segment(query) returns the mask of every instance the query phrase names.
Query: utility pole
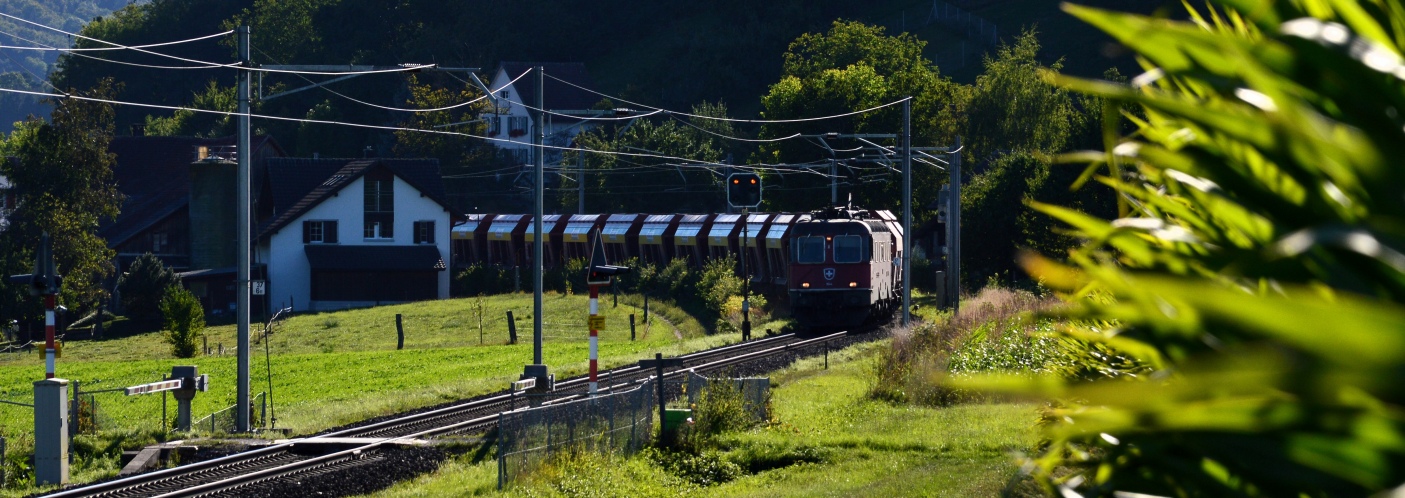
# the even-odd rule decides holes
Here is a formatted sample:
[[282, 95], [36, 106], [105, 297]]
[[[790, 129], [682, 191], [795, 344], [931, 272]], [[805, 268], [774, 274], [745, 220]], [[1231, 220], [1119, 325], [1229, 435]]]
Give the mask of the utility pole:
[[912, 228], [911, 161], [911, 99], [910, 95], [903, 103], [903, 131], [902, 136], [903, 158], [903, 207], [904, 211], [903, 226], [903, 233], [902, 278], [903, 286], [902, 325], [907, 327], [910, 323], [911, 295], [912, 279], [911, 274]]
[[544, 66], [537, 66], [537, 106], [534, 138], [535, 152], [535, 183], [533, 265], [534, 301], [534, 365], [544, 365], [542, 349], [543, 319], [542, 315], [543, 309], [542, 271], [543, 267], [543, 234], [544, 158], [544, 99]]
[[833, 158], [834, 153], [830, 151], [829, 166], [829, 205], [839, 205], [839, 160]]
[[584, 149], [578, 146], [577, 152], [578, 158], [578, 214], [585, 214], [585, 182], [584, 159]]
[[250, 162], [251, 158], [249, 105], [250, 95], [250, 27], [246, 25], [237, 29], [241, 72], [238, 87], [238, 111], [239, 115], [237, 157], [237, 193], [238, 197], [237, 236], [237, 280], [236, 284], [237, 304], [237, 383], [235, 423], [235, 431], [242, 433], [250, 432], [250, 281]]
[[960, 293], [959, 283], [961, 250], [960, 214], [961, 170], [961, 155], [962, 141], [960, 136], [957, 136], [950, 163], [950, 195], [948, 201], [948, 243], [947, 268], [950, 273], [948, 279], [950, 283], [948, 294], [951, 298], [953, 315], [959, 311]]
[[750, 311], [749, 300], [749, 283], [751, 279], [747, 271], [747, 253], [749, 250], [749, 212], [748, 208], [744, 207], [742, 212], [743, 224], [743, 238], [741, 254], [741, 270], [744, 284], [742, 310], [743, 317], [742, 324], [742, 340], [746, 341], [750, 340], [751, 334], [751, 324], [749, 318]]

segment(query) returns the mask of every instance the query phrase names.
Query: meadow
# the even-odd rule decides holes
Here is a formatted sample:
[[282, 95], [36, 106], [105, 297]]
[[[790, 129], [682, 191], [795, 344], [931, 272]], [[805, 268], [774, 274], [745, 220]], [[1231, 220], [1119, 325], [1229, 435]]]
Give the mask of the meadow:
[[[441, 300], [321, 313], [295, 314], [275, 324], [265, 343], [262, 323], [251, 326], [251, 394], [272, 392], [271, 416], [259, 428], [275, 427], [281, 431], [263, 433], [265, 438], [304, 435], [382, 415], [459, 400], [506, 388], [532, 360], [532, 295], [510, 294], [489, 297]], [[58, 377], [76, 382], [82, 391], [115, 389], [164, 379], [174, 365], [195, 365], [212, 379], [209, 391], [198, 394], [191, 407], [197, 419], [233, 405], [236, 387], [235, 326], [210, 327], [204, 332], [211, 353], [187, 359], [176, 359], [158, 332], [116, 338], [67, 341], [57, 365]], [[661, 353], [672, 356], [737, 341], [739, 334], [706, 334], [697, 321], [665, 302], [651, 301], [649, 323], [643, 323], [642, 300], [622, 295], [617, 308], [609, 296], [601, 298], [600, 314], [606, 317], [606, 328], [600, 332], [600, 368], [624, 365]], [[175, 401], [170, 399], [163, 420], [162, 393], [128, 397], [119, 392], [97, 393], [99, 433], [75, 438], [73, 481], [82, 482], [116, 474], [120, 452], [167, 439], [210, 436], [210, 430], [198, 427], [190, 434], [169, 432], [175, 413]], [[558, 378], [585, 373], [588, 367], [587, 297], [549, 293], [544, 299], [543, 358]], [[30, 408], [0, 403], [0, 434], [7, 438], [6, 465], [11, 477], [5, 494], [34, 492], [25, 483], [26, 460], [32, 451], [33, 414]], [[32, 383], [43, 378], [43, 361], [33, 351], [0, 354], [0, 400], [27, 403], [32, 401]], [[518, 343], [509, 345], [506, 312], [512, 310], [517, 324]], [[398, 349], [395, 316], [400, 313], [405, 336], [403, 349]], [[630, 338], [629, 314], [637, 315], [634, 341]]]
[[858, 345], [830, 355], [828, 370], [820, 358], [803, 360], [773, 375], [773, 421], [758, 428], [721, 435], [702, 458], [721, 465], [734, 465], [743, 471], [726, 482], [700, 484], [698, 476], [668, 468], [670, 457], [652, 449], [631, 457], [580, 454], [565, 458], [532, 476], [497, 491], [497, 466], [490, 452], [467, 451], [443, 464], [439, 470], [368, 496], [383, 498], [430, 496], [753, 496], [994, 496], [1008, 490], [1020, 493], [1030, 489], [1020, 473], [1016, 457], [1032, 449], [1038, 440], [1038, 405], [1018, 403], [969, 404], [946, 407], [929, 407], [876, 401], [867, 395], [872, 383], [871, 371], [887, 341]]

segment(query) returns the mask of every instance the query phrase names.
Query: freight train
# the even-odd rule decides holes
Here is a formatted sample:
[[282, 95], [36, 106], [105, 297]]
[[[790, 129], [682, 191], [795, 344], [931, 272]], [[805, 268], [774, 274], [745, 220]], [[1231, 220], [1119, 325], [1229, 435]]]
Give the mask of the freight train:
[[[798, 326], [815, 330], [841, 330], [889, 316], [901, 301], [902, 227], [890, 211], [837, 207], [809, 213], [690, 214], [587, 214], [542, 216], [543, 267], [552, 268], [589, 255], [592, 233], [600, 232], [607, 259], [614, 263], [637, 257], [641, 262], [661, 266], [676, 258], [684, 258], [699, 269], [708, 260], [730, 256], [744, 260], [753, 286], [778, 292], [784, 290]], [[476, 264], [504, 266], [531, 266], [534, 238], [531, 214], [474, 214], [451, 230], [454, 269]]]

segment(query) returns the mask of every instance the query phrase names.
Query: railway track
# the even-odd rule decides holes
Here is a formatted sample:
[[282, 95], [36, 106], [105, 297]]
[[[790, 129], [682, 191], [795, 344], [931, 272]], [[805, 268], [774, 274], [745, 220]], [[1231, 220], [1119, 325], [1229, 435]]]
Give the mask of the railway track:
[[[97, 497], [182, 497], [240, 495], [242, 490], [279, 480], [342, 472], [380, 462], [388, 450], [403, 445], [425, 444], [426, 440], [448, 436], [488, 432], [496, 422], [498, 413], [512, 409], [519, 403], [514, 393], [504, 392], [449, 406], [331, 431], [307, 438], [300, 438], [258, 449], [214, 459], [61, 491], [43, 496], [58, 498]], [[749, 363], [785, 355], [799, 355], [855, 336], [843, 332], [811, 339], [802, 339], [790, 333], [678, 356], [683, 365], [665, 371], [665, 378], [684, 375], [689, 371], [706, 374], [742, 367]], [[599, 375], [601, 391], [627, 387], [654, 374], [654, 370], [631, 365], [607, 370]], [[556, 382], [554, 402], [588, 395], [588, 377], [579, 376]]]

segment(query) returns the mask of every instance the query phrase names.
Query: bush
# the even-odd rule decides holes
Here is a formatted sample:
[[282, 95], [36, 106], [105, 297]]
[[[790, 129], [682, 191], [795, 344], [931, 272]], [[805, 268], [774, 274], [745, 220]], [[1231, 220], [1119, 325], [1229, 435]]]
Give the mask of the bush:
[[491, 295], [512, 292], [516, 289], [514, 278], [514, 272], [512, 268], [494, 265], [474, 264], [459, 272], [454, 278], [454, 296], [469, 296], [483, 294]]
[[125, 314], [130, 318], [137, 320], [157, 320], [161, 315], [160, 306], [168, 289], [179, 285], [180, 281], [175, 272], [171, 268], [164, 266], [160, 260], [149, 252], [138, 257], [119, 278], [117, 288]]
[[172, 354], [178, 358], [193, 358], [199, 353], [198, 339], [202, 336], [206, 323], [201, 305], [197, 298], [186, 289], [176, 286], [165, 292], [165, 297], [161, 303], [161, 310], [164, 320], [165, 338], [172, 347]]

